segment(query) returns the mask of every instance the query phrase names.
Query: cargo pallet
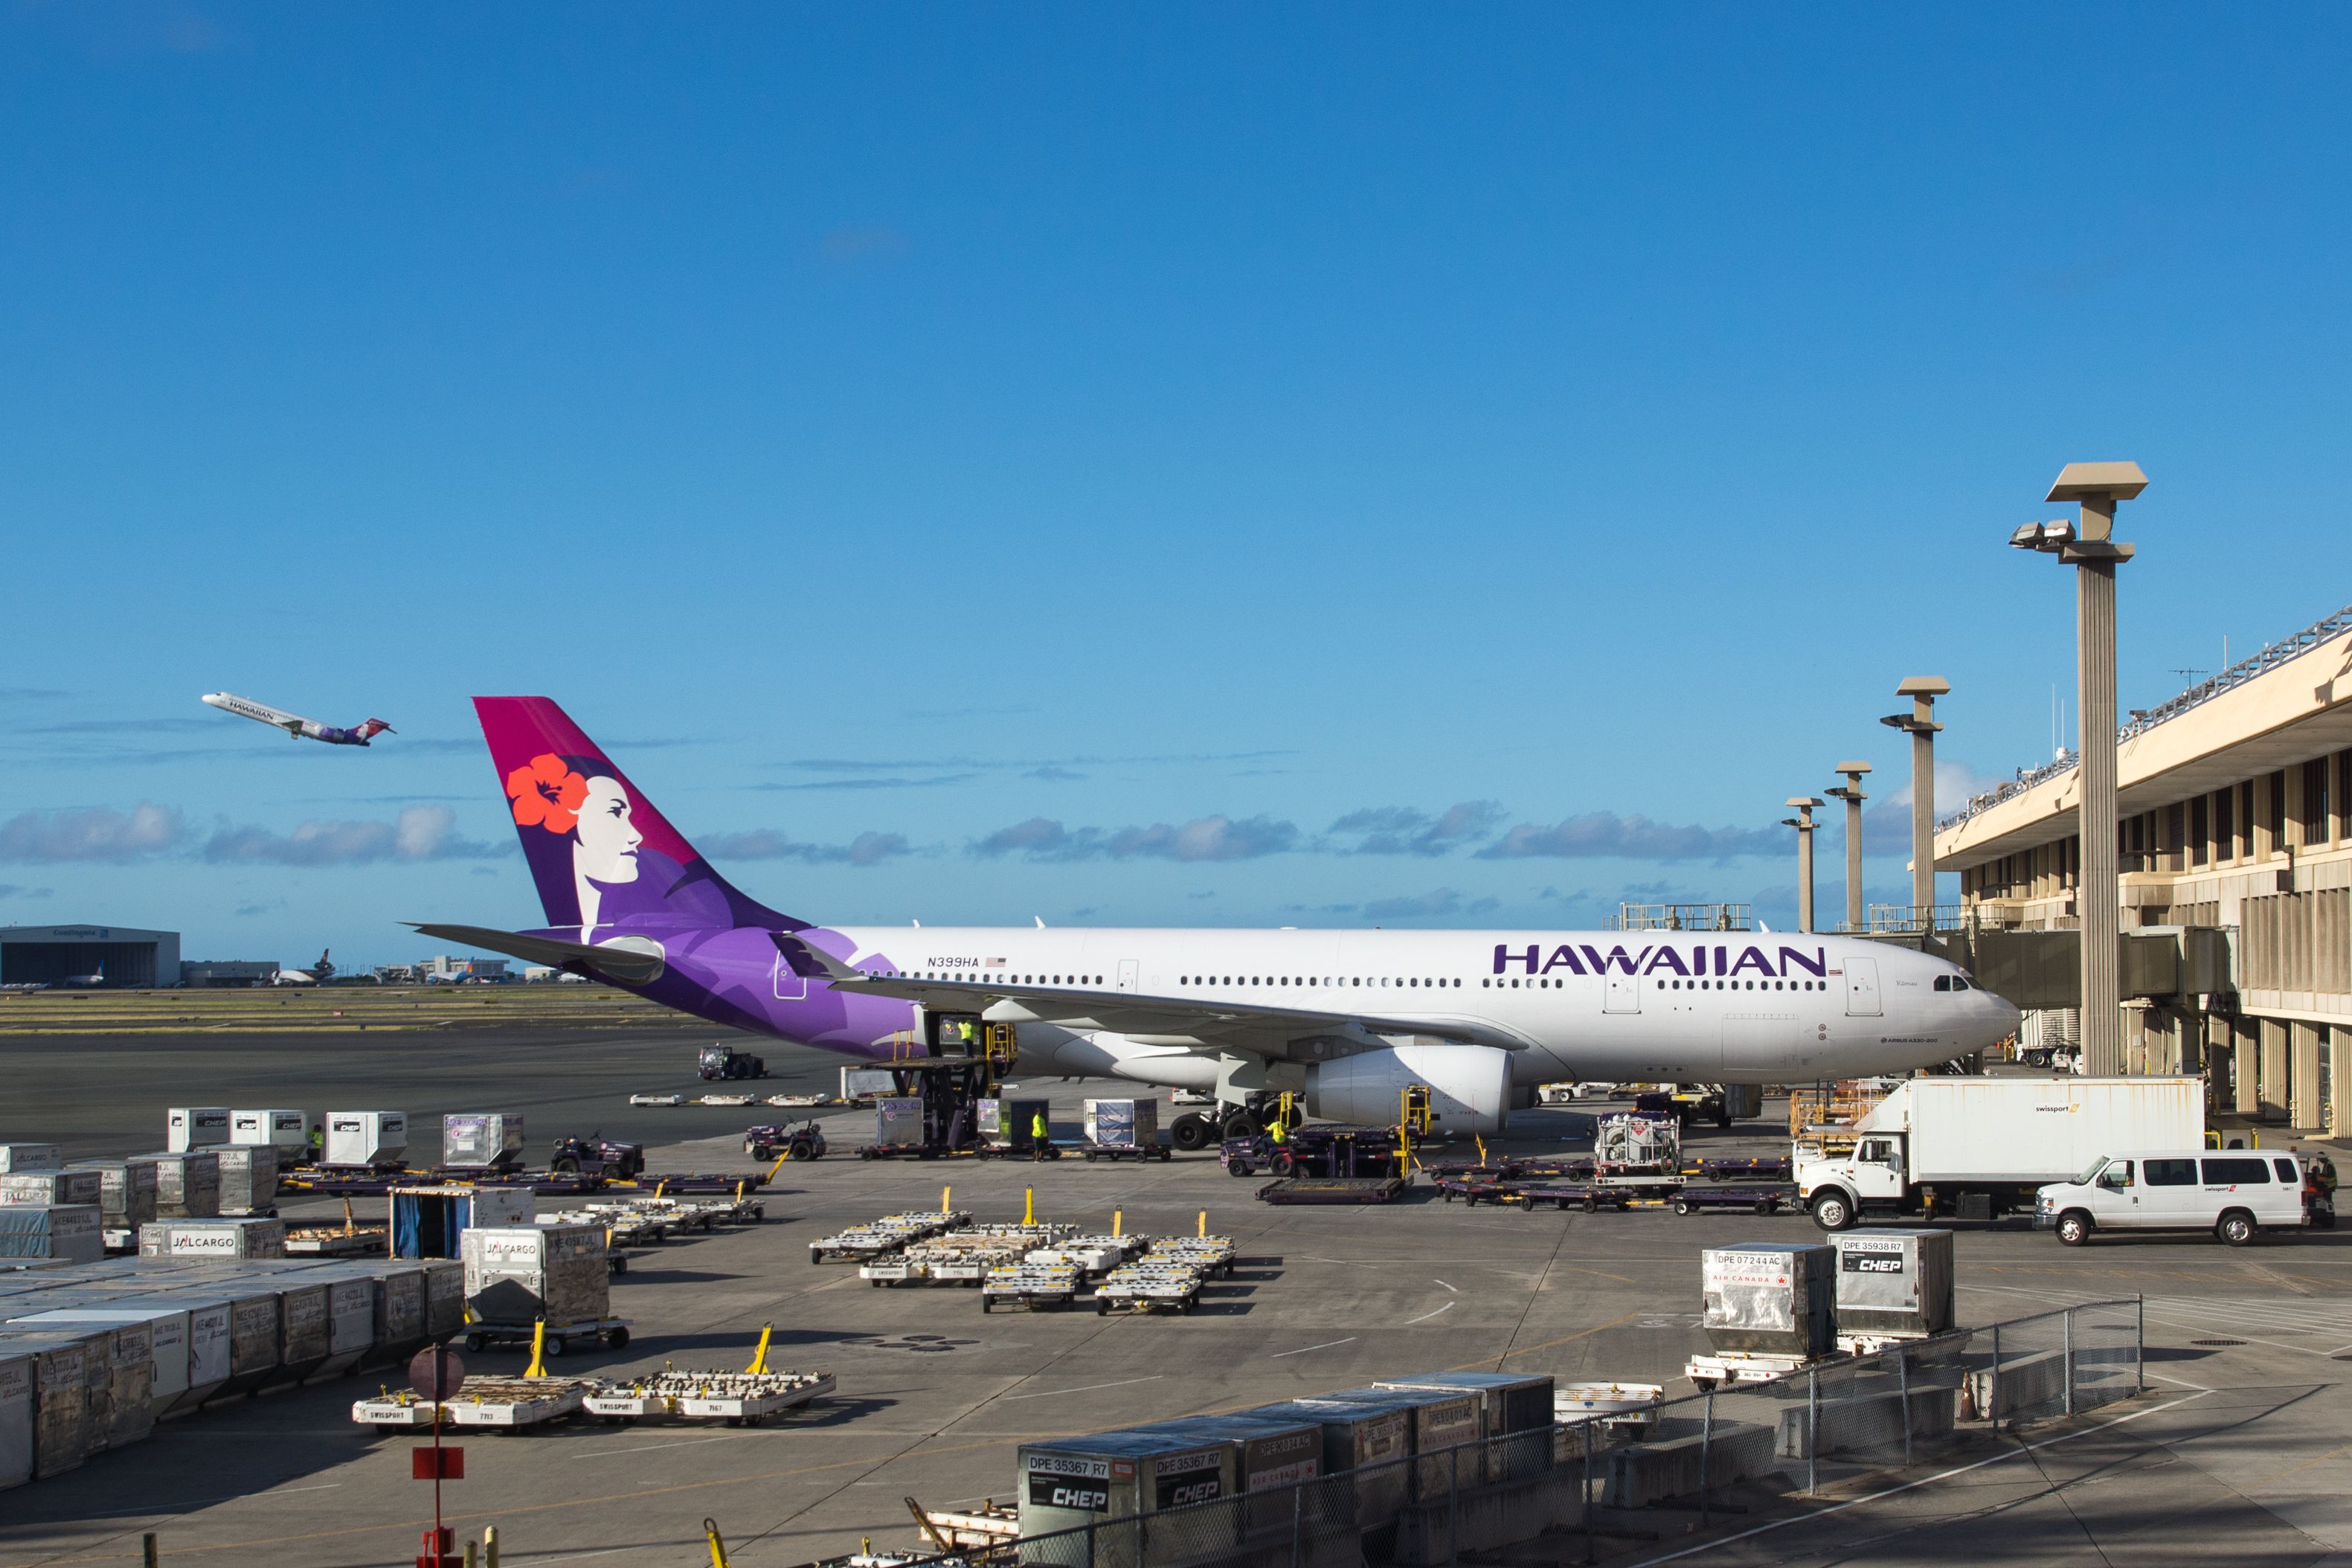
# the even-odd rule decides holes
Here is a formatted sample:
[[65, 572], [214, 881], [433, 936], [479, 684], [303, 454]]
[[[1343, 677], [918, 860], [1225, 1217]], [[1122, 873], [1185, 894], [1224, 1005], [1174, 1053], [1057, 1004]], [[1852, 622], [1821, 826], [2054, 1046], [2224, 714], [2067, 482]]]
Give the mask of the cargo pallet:
[[1686, 1365], [1685, 1374], [1701, 1392], [1738, 1384], [1769, 1382], [1834, 1358], [1755, 1352], [1727, 1352], [1694, 1355]]
[[1258, 1188], [1254, 1195], [1260, 1201], [1277, 1205], [1366, 1205], [1388, 1204], [1404, 1196], [1410, 1184], [1403, 1178], [1391, 1176], [1380, 1178], [1340, 1178], [1293, 1177], [1277, 1179]]
[[[543, 1346], [546, 1356], [563, 1355], [573, 1341], [592, 1340], [618, 1350], [629, 1343], [629, 1319], [605, 1318], [545, 1328]], [[540, 1325], [530, 1322], [475, 1322], [465, 1325], [463, 1342], [467, 1350], [478, 1352], [495, 1345], [531, 1345]]]
[[509, 1430], [545, 1424], [579, 1413], [584, 1405], [584, 1385], [578, 1382], [548, 1378], [467, 1378], [460, 1386], [456, 1395], [442, 1405], [444, 1421], [458, 1426]]
[[1075, 1270], [1058, 1269], [1051, 1271], [1018, 1272], [989, 1279], [981, 1285], [981, 1310], [987, 1314], [999, 1303], [1018, 1303], [1034, 1311], [1045, 1305], [1064, 1310], [1072, 1305], [1078, 1289]]
[[1143, 1163], [1153, 1161], [1168, 1162], [1173, 1152], [1170, 1146], [1159, 1144], [1118, 1144], [1083, 1143], [1078, 1149], [1087, 1162], [1134, 1160]]

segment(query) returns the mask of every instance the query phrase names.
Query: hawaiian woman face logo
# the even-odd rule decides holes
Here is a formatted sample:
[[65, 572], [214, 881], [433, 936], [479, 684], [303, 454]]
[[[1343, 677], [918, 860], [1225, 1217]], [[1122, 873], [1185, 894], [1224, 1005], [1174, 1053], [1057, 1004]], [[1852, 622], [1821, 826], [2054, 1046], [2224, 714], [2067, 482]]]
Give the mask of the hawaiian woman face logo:
[[633, 804], [620, 782], [610, 775], [583, 772], [563, 756], [547, 752], [509, 773], [505, 782], [515, 820], [523, 826], [536, 826], [572, 839], [573, 879], [581, 908], [583, 940], [591, 940], [602, 902], [600, 886], [635, 882], [640, 873], [637, 855], [644, 835], [632, 823]]

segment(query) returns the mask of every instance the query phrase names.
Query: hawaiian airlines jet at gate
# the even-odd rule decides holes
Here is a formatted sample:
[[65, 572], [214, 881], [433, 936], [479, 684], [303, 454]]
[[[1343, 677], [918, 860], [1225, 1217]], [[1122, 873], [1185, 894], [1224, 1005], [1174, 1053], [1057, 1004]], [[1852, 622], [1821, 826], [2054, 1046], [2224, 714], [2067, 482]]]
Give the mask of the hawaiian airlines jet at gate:
[[720, 877], [551, 700], [478, 697], [475, 704], [550, 925], [523, 932], [431, 923], [418, 930], [590, 976], [712, 1021], [865, 1059], [887, 1059], [942, 1015], [1013, 1024], [1024, 1068], [1208, 1090], [1233, 1103], [1263, 1088], [1302, 1089], [1310, 1113], [1359, 1122], [1393, 1121], [1401, 1088], [1425, 1083], [1449, 1130], [1496, 1131], [1538, 1083], [1580, 1079], [1724, 1083], [1805, 1082], [1904, 1069], [1979, 1050], [2015, 1030], [2019, 1013], [1940, 959], [1853, 938], [1748, 932], [819, 927], [758, 904]]

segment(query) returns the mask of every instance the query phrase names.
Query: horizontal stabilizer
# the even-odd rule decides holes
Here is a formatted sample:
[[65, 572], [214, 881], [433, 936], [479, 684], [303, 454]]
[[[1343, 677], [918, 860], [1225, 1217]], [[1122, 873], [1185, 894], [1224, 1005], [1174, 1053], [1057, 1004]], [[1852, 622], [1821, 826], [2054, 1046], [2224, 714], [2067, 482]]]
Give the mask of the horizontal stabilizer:
[[598, 946], [473, 926], [406, 922], [422, 934], [501, 952], [530, 963], [569, 970], [625, 985], [647, 985], [660, 977], [666, 968], [665, 959], [657, 953], [616, 946]]
[[826, 982], [866, 979], [866, 974], [799, 936], [780, 931], [772, 933], [772, 939], [788, 968], [795, 974], [803, 978]]

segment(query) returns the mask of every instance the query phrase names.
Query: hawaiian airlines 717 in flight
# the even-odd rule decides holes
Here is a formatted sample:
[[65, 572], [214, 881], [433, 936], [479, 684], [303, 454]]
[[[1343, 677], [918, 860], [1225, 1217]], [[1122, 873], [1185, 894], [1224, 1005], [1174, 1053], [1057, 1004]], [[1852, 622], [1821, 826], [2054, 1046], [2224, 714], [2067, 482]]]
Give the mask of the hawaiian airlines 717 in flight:
[[761, 906], [723, 879], [553, 701], [541, 697], [481, 697], [475, 704], [549, 924], [525, 932], [434, 923], [419, 931], [571, 970], [715, 1022], [872, 1061], [904, 1054], [942, 1016], [1013, 1025], [1022, 1068], [1204, 1090], [1236, 1107], [1267, 1088], [1302, 1090], [1309, 1113], [1352, 1121], [1392, 1121], [1402, 1087], [1424, 1083], [1448, 1131], [1496, 1131], [1539, 1083], [1582, 1079], [1717, 1083], [1809, 1082], [1926, 1066], [1986, 1047], [2015, 1030], [2020, 1014], [1946, 961], [1860, 939], [1771, 932], [821, 927]]

